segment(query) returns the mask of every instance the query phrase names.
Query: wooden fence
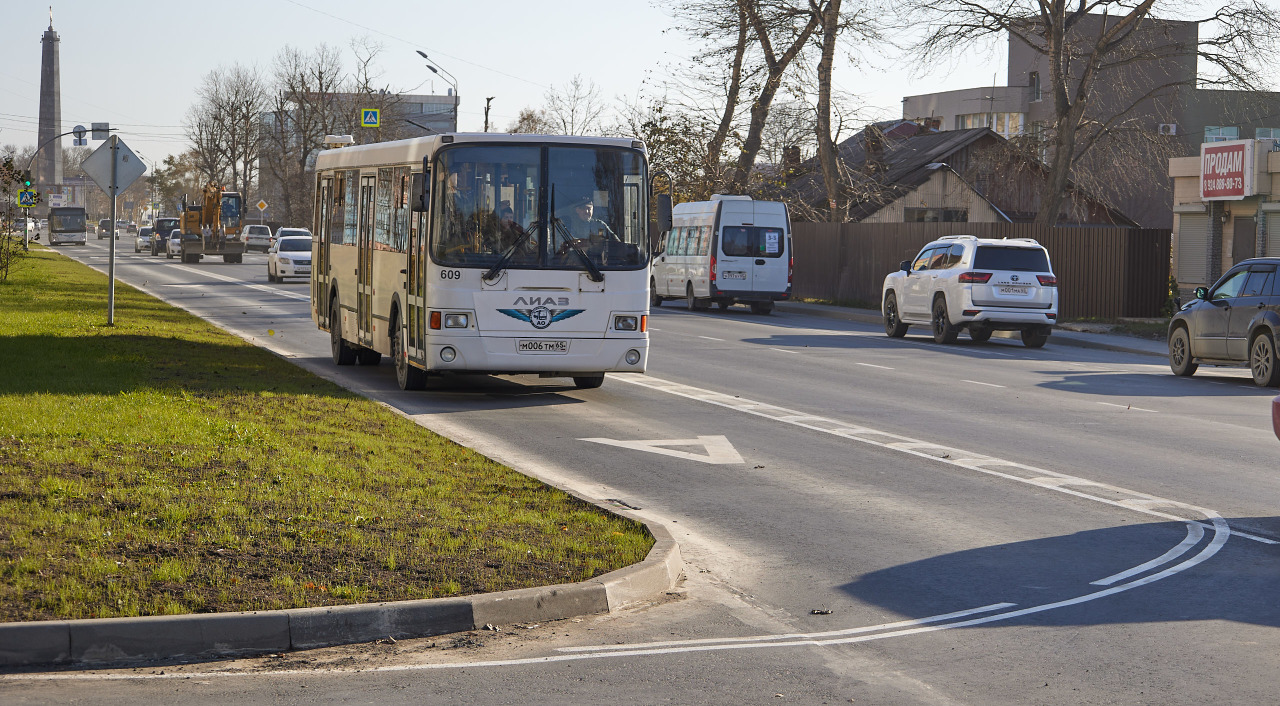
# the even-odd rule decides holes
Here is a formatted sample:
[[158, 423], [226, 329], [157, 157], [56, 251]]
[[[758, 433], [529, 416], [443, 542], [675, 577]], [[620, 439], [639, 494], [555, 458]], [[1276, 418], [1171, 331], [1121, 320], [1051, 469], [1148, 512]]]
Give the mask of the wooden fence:
[[1090, 318], [1159, 317], [1167, 298], [1170, 265], [1171, 230], [1106, 227], [1045, 227], [1028, 224], [986, 223], [895, 223], [875, 224], [795, 223], [793, 229], [795, 263], [793, 293], [796, 298], [812, 298], [879, 307], [884, 276], [898, 269], [900, 261], [914, 258], [922, 246], [942, 235], [969, 234], [989, 238], [1033, 238], [1046, 247], [1059, 283], [1059, 320]]

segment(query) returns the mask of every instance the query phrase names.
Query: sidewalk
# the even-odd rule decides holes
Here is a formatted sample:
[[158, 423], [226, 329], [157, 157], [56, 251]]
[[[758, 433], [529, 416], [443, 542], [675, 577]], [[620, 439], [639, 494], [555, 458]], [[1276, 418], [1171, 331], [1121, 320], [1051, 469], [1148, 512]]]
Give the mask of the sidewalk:
[[[1168, 348], [1166, 342], [1117, 334], [1074, 331], [1055, 326], [1048, 345], [1067, 345], [1077, 347], [1130, 353], [1168, 358]], [[777, 311], [857, 322], [879, 326], [883, 326], [883, 318], [879, 311], [838, 306], [792, 302], [777, 302], [775, 306]], [[995, 332], [995, 337], [1016, 338], [1017, 332]]]

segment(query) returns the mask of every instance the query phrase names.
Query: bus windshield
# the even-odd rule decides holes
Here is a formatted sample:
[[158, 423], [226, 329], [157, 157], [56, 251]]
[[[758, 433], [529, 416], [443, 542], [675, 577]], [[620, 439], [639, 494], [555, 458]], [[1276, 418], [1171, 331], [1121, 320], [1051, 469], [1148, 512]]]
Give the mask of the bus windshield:
[[589, 269], [586, 259], [598, 270], [634, 270], [648, 266], [647, 212], [644, 161], [638, 151], [611, 147], [560, 145], [462, 145], [440, 152], [433, 173], [433, 220], [431, 254], [438, 264], [454, 267], [533, 269]]
[[49, 225], [51, 232], [58, 233], [81, 232], [86, 231], [86, 214], [84, 208], [54, 208], [50, 210]]

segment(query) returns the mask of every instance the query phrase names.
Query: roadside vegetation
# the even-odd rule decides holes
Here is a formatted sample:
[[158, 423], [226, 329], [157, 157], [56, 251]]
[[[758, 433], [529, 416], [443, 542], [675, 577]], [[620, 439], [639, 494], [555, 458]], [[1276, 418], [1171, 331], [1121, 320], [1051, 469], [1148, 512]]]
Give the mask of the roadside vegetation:
[[106, 327], [106, 277], [42, 248], [34, 248], [0, 292], [0, 622], [270, 609], [452, 596], [584, 580], [641, 560], [653, 542], [641, 524], [615, 516], [508, 469], [131, 287], [116, 283], [116, 326]]

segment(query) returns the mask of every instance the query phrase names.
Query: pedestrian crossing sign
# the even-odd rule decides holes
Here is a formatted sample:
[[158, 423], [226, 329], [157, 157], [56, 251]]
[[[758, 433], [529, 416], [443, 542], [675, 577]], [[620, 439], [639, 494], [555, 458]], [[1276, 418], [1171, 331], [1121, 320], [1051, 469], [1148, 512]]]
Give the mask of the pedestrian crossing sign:
[[380, 127], [380, 109], [362, 109], [362, 115], [361, 126], [367, 128], [373, 128]]
[[36, 206], [37, 202], [37, 193], [35, 190], [25, 189], [19, 191], [18, 205], [23, 208], [28, 208]]

